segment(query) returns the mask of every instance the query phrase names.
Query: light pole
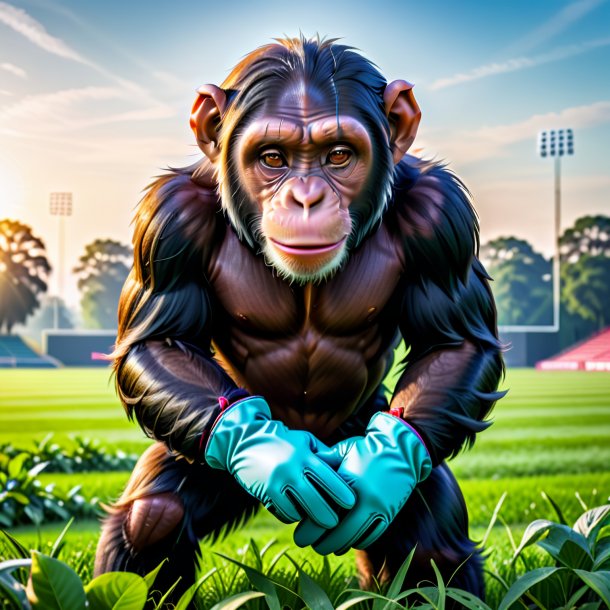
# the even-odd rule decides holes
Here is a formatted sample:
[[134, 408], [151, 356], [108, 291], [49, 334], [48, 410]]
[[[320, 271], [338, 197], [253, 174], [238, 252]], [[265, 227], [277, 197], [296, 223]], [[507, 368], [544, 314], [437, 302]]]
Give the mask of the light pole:
[[57, 293], [54, 304], [54, 329], [59, 329], [59, 299], [63, 294], [64, 255], [64, 217], [72, 215], [72, 192], [54, 192], [50, 194], [50, 214], [59, 217], [58, 228], [58, 256]]
[[554, 188], [555, 210], [555, 250], [553, 264], [553, 321], [552, 332], [558, 332], [560, 327], [560, 246], [561, 224], [561, 158], [566, 155], [574, 155], [573, 133], [572, 129], [542, 130], [538, 135], [538, 152], [541, 157], [554, 157]]

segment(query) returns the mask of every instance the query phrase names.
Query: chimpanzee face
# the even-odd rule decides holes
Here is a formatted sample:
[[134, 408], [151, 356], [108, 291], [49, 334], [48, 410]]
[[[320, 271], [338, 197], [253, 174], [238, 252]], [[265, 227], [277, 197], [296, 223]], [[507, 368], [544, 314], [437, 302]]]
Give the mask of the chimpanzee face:
[[240, 135], [235, 160], [243, 191], [260, 214], [260, 223], [256, 233], [266, 259], [286, 278], [300, 283], [322, 279], [336, 271], [346, 257], [348, 239], [353, 229], [350, 207], [361, 193], [369, 175], [372, 153], [371, 140], [365, 128], [356, 116], [336, 112], [334, 102], [323, 98], [297, 84], [286, 91], [273, 103], [248, 121]]
[[339, 269], [353, 247], [357, 247], [373, 229], [381, 218], [392, 189], [393, 165], [401, 160], [414, 139], [420, 115], [410, 84], [400, 80], [386, 84], [371, 63], [349, 51], [341, 51], [336, 57], [328, 44], [323, 49], [324, 60], [306, 55], [291, 56], [281, 45], [269, 45], [247, 56], [234, 70], [222, 89], [213, 84], [199, 88], [190, 121], [199, 146], [214, 167], [224, 211], [240, 238], [258, 252], [286, 279], [302, 284], [327, 278]]

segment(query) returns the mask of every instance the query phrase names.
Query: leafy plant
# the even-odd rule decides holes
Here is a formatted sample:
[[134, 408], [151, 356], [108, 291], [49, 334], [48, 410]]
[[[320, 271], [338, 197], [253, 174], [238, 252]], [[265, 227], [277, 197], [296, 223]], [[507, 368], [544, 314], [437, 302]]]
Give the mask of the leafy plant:
[[128, 454], [119, 449], [113, 450], [103, 446], [99, 439], [92, 439], [75, 436], [71, 437], [73, 445], [70, 449], [53, 442], [53, 435], [49, 434], [38, 443], [33, 450], [20, 449], [9, 443], [0, 446], [0, 455], [14, 457], [24, 453], [29, 454], [24, 466], [30, 468], [43, 462], [47, 463], [46, 472], [70, 473], [97, 471], [124, 471], [133, 469], [138, 458], [135, 454]]
[[513, 565], [519, 558], [528, 569], [528, 561], [523, 552], [525, 548], [535, 544], [546, 552], [556, 565], [529, 570], [515, 581], [508, 590], [498, 609], [507, 610], [519, 601], [528, 608], [532, 602], [535, 608], [563, 609], [584, 608], [591, 610], [610, 607], [610, 504], [587, 510], [571, 528], [564, 521], [561, 512], [557, 506], [558, 523], [541, 519], [534, 521], [528, 526], [512, 559]]
[[80, 486], [76, 486], [66, 492], [57, 491], [54, 484], [43, 486], [37, 477], [47, 466], [47, 462], [41, 462], [28, 469], [26, 465], [29, 459], [29, 453], [23, 452], [11, 457], [0, 453], [0, 525], [7, 527], [30, 522], [38, 525], [45, 521], [62, 519], [67, 521], [72, 515], [83, 516], [93, 516], [96, 512], [95, 502], [87, 502], [80, 493]]

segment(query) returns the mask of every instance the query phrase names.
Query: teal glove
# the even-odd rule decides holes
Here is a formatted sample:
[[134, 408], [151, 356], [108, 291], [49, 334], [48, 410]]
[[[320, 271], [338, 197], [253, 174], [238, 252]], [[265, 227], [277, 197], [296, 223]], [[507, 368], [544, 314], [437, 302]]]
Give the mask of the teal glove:
[[390, 414], [381, 412], [372, 417], [363, 437], [351, 438], [336, 444], [332, 449], [345, 456], [337, 472], [350, 485], [357, 495], [357, 505], [348, 512], [339, 525], [329, 531], [325, 531], [310, 519], [305, 519], [297, 526], [294, 536], [296, 544], [302, 547], [312, 545], [317, 552], [324, 555], [334, 552], [340, 554], [352, 547], [363, 549], [367, 547], [383, 533], [406, 502], [417, 483], [425, 479], [432, 470], [432, 463], [426, 448], [419, 436], [406, 422]]
[[318, 526], [327, 529], [338, 525], [337, 507], [348, 509], [355, 505], [355, 494], [326, 461], [333, 463], [329, 454], [323, 459], [316, 454], [320, 452], [330, 454], [331, 450], [308, 432], [288, 429], [282, 422], [272, 419], [269, 407], [263, 398], [255, 396], [238, 401], [221, 414], [212, 428], [205, 451], [205, 460], [213, 468], [228, 470], [242, 487], [256, 498], [280, 520], [287, 523], [298, 521], [307, 516]]

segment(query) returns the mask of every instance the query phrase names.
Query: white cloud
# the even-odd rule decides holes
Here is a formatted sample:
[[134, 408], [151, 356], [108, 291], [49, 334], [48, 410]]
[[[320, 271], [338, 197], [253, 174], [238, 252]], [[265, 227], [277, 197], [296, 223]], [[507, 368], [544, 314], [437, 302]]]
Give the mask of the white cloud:
[[437, 154], [462, 165], [505, 154], [508, 146], [529, 139], [534, 140], [538, 131], [546, 129], [569, 127], [574, 129], [589, 128], [610, 123], [610, 100], [605, 100], [586, 105], [566, 108], [558, 112], [534, 115], [520, 122], [479, 128], [471, 131], [459, 131], [449, 134], [445, 131], [432, 131], [424, 132], [417, 145], [424, 149], [424, 155]]
[[500, 74], [518, 71], [557, 61], [585, 53], [594, 49], [610, 45], [610, 37], [608, 37], [552, 49], [550, 52], [531, 57], [522, 57], [514, 58], [501, 62], [497, 62], [476, 67], [469, 71], [438, 79], [428, 87], [433, 91]]
[[109, 87], [88, 87], [79, 89], [69, 89], [47, 94], [31, 95], [12, 105], [0, 109], [0, 127], [3, 122], [14, 124], [13, 120], [21, 118], [27, 118], [29, 124], [36, 121], [45, 122], [51, 125], [58, 120], [65, 125], [70, 119], [70, 113], [75, 105], [83, 101], [116, 99], [124, 97], [124, 92], [118, 89]]
[[27, 74], [25, 70], [16, 65], [9, 63], [5, 62], [0, 64], [0, 69], [4, 70], [11, 73], [16, 76], [23, 79], [27, 78]]
[[21, 9], [4, 2], [0, 2], [0, 21], [15, 31], [22, 35], [35, 45], [48, 52], [64, 58], [72, 60], [86, 65], [90, 65], [89, 61], [68, 45], [62, 40], [49, 34], [41, 23], [32, 18], [28, 13]]
[[605, 0], [578, 0], [565, 6], [544, 23], [532, 30], [526, 35], [510, 46], [505, 52], [508, 53], [525, 53], [545, 43], [561, 34], [572, 25], [590, 13], [605, 2]]
[[23, 138], [40, 137], [44, 134], [51, 134], [111, 123], [156, 120], [173, 116], [174, 109], [164, 104], [152, 102], [144, 107], [112, 113], [99, 113], [90, 107], [95, 102], [108, 102], [114, 100], [119, 100], [130, 103], [132, 99], [128, 90], [118, 87], [92, 87], [62, 90], [56, 92], [27, 96], [23, 99], [0, 109], [0, 133]]

